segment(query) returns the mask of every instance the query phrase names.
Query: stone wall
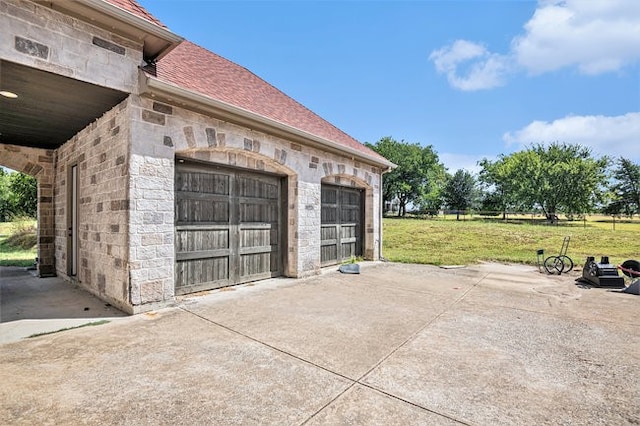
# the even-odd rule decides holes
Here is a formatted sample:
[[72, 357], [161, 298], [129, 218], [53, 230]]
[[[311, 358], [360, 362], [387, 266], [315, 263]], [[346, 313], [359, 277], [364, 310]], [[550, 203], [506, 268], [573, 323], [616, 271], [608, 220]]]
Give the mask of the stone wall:
[[132, 96], [131, 117], [131, 139], [130, 192], [132, 201], [130, 207], [130, 246], [129, 250], [131, 281], [131, 301], [137, 311], [147, 310], [156, 305], [161, 306], [174, 299], [174, 271], [175, 265], [174, 242], [174, 181], [175, 157], [172, 137], [166, 133], [165, 115], [171, 113], [172, 108], [164, 105], [157, 106], [158, 112], [151, 108], [143, 110], [139, 105], [139, 98]]
[[[141, 178], [144, 182], [146, 172], [139, 174], [138, 178], [132, 177], [132, 198], [141, 206], [165, 209], [173, 208], [173, 193], [166, 188], [173, 188], [173, 159], [177, 156], [228, 166], [238, 167], [287, 176], [287, 195], [288, 257], [285, 267], [285, 275], [299, 277], [319, 273], [320, 269], [321, 182], [365, 188], [365, 235], [364, 252], [367, 259], [379, 259], [379, 247], [379, 190], [381, 170], [377, 167], [356, 161], [348, 157], [292, 142], [280, 138], [239, 126], [179, 107], [169, 105], [144, 97], [133, 97], [135, 104], [133, 114], [134, 125], [132, 162], [139, 157], [140, 164], [146, 164], [150, 173], [159, 173], [161, 169], [170, 170], [172, 175], [163, 175], [154, 191], [163, 191], [167, 199], [167, 204], [146, 204], [145, 193], [136, 191], [134, 181]], [[172, 240], [173, 217], [170, 224], [169, 215], [161, 217], [154, 226], [167, 241]], [[166, 282], [174, 280], [167, 270]], [[136, 212], [132, 211], [132, 215], [144, 215], [144, 211]], [[167, 247], [161, 245], [155, 248], [164, 251]], [[164, 292], [166, 299], [168, 292], [165, 287]], [[162, 257], [168, 262], [173, 259]], [[149, 164], [153, 160], [159, 164]], [[134, 177], [139, 172], [132, 171]], [[146, 273], [140, 272], [145, 279]]]
[[137, 87], [137, 68], [142, 62], [142, 44], [122, 37], [51, 9], [44, 4], [39, 4], [25, 0], [0, 0], [0, 58], [80, 80], [128, 92], [134, 92]]
[[[129, 274], [128, 270], [129, 256], [128, 226], [130, 201], [129, 192], [129, 100], [125, 100], [81, 131], [55, 152], [55, 184], [54, 188], [56, 267], [58, 274], [68, 279], [74, 280], [93, 293], [130, 313]], [[78, 268], [76, 277], [69, 277], [68, 233], [70, 208], [70, 170], [73, 165], [78, 167], [78, 219], [79, 227]]]

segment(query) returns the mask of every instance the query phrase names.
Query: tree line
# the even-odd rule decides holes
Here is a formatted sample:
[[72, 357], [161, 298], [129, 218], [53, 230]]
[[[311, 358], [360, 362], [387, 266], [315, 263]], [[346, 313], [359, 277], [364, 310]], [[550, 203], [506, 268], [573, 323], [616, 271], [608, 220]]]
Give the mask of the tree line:
[[[449, 173], [432, 147], [384, 137], [375, 143], [365, 144], [398, 166], [383, 176], [382, 196], [385, 203], [397, 202], [397, 216], [405, 216], [410, 205], [416, 213], [435, 213], [442, 209], [461, 211], [473, 210], [505, 215], [511, 211], [538, 211], [552, 221], [562, 213], [569, 218], [595, 212], [612, 215], [632, 217], [640, 214], [640, 165], [624, 158], [595, 157], [588, 148], [578, 144], [554, 143], [549, 145], [535, 144], [523, 150], [507, 155], [503, 154], [493, 161], [484, 158], [477, 164], [482, 168], [476, 176], [463, 169]], [[34, 178], [21, 173], [7, 171], [0, 167], [0, 223], [22, 216], [35, 217], [37, 212], [37, 184]]]
[[570, 219], [590, 213], [600, 212], [605, 214], [631, 217], [640, 214], [640, 165], [621, 157], [616, 159], [594, 156], [589, 148], [577, 144], [553, 143], [549, 145], [535, 144], [512, 154], [502, 154], [492, 161], [485, 158], [478, 163], [481, 169], [477, 175], [461, 169], [452, 173], [448, 172], [431, 145], [425, 146], [385, 137], [375, 143], [366, 145], [399, 166], [383, 176], [382, 194], [385, 205], [397, 203], [397, 216], [404, 216], [409, 206], [417, 213], [432, 213], [444, 209], [459, 211], [474, 210], [506, 215], [510, 211], [537, 211], [553, 222], [561, 213]]
[[37, 213], [37, 182], [33, 177], [20, 173], [7, 171], [0, 167], [0, 222], [7, 222], [19, 217], [28, 217], [35, 218]]

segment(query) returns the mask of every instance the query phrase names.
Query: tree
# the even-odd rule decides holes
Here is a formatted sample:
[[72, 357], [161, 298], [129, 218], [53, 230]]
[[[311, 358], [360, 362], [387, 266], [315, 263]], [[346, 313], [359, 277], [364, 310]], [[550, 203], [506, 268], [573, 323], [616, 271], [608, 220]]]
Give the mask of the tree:
[[9, 188], [9, 184], [8, 173], [4, 169], [0, 167], [0, 222], [5, 222], [10, 220], [11, 210], [11, 193]]
[[505, 178], [509, 195], [508, 201], [513, 202], [519, 208], [539, 208], [552, 221], [560, 211], [568, 215], [589, 213], [602, 198], [606, 180], [607, 157], [593, 158], [589, 149], [580, 145], [554, 143], [548, 146], [537, 144], [525, 150], [501, 157], [504, 164]]
[[406, 212], [406, 206], [410, 203], [418, 204], [427, 199], [438, 199], [438, 183], [444, 175], [445, 168], [440, 162], [437, 154], [430, 145], [425, 147], [418, 144], [413, 144], [402, 141], [398, 142], [391, 137], [384, 137], [374, 144], [367, 143], [366, 145], [398, 166], [383, 176], [382, 192], [384, 201], [398, 200], [399, 204], [398, 216], [404, 216]]
[[484, 159], [478, 163], [482, 168], [479, 174], [479, 179], [487, 188], [483, 203], [483, 210], [498, 210], [502, 212], [503, 216], [503, 220], [506, 219], [507, 210], [515, 205], [514, 194], [512, 182], [512, 173], [509, 167], [511, 164], [504, 155], [500, 155], [498, 159], [494, 162]]
[[635, 214], [640, 214], [640, 165], [624, 158], [618, 158], [617, 166], [613, 171], [612, 175], [614, 182], [611, 186], [611, 192], [613, 196], [613, 201], [607, 206], [606, 211], [615, 214], [625, 214], [631, 218]]
[[450, 209], [457, 210], [457, 220], [460, 220], [459, 215], [461, 210], [466, 210], [472, 206], [476, 198], [476, 180], [467, 170], [458, 169], [453, 176], [448, 179], [444, 188], [443, 197], [446, 204]]
[[33, 177], [17, 172], [8, 172], [0, 168], [0, 221], [8, 221], [17, 216], [24, 216], [35, 217], [37, 213], [37, 182]]

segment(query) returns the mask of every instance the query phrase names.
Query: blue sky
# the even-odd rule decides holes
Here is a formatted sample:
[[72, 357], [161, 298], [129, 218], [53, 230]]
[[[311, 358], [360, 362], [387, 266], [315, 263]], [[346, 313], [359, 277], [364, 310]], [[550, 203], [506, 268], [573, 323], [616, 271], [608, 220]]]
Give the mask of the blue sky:
[[474, 171], [477, 160], [517, 151], [531, 143], [566, 142], [588, 145], [596, 155], [624, 156], [640, 163], [640, 0], [608, 0], [472, 1], [282, 1], [138, 0], [145, 7], [174, 32], [245, 67], [362, 142], [374, 142], [385, 136], [432, 146], [452, 173], [460, 167]]

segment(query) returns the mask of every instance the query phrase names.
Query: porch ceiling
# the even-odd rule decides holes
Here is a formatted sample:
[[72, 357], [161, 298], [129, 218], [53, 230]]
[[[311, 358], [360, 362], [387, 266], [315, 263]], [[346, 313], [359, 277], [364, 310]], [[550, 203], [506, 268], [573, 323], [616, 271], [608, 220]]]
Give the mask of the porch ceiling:
[[97, 118], [127, 97], [126, 93], [80, 81], [74, 79], [6, 61], [0, 61], [0, 91], [9, 91], [19, 95], [14, 100], [0, 95], [0, 143], [51, 149], [57, 148]]

